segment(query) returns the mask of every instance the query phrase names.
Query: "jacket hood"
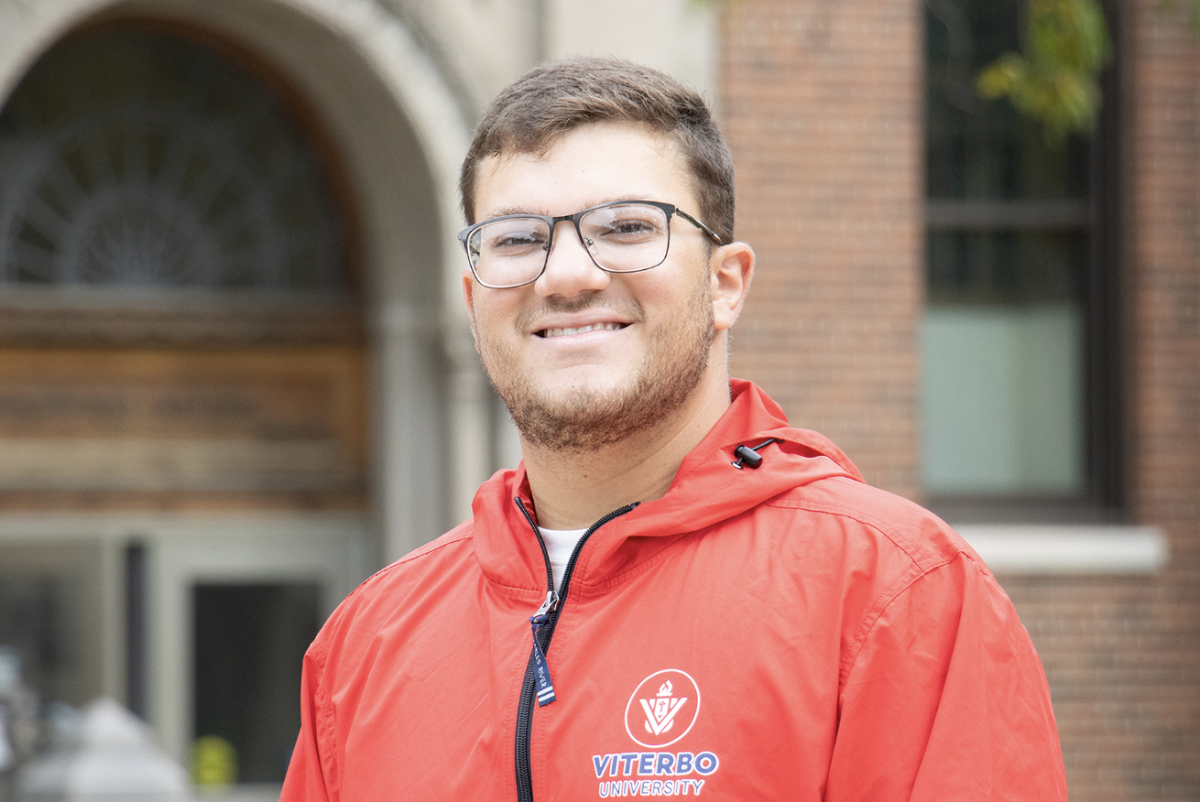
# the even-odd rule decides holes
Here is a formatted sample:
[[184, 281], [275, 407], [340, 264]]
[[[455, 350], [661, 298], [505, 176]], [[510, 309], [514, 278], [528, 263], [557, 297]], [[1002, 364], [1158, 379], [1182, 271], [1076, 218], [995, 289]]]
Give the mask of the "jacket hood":
[[[668, 547], [675, 537], [730, 519], [790, 489], [823, 479], [840, 476], [863, 482], [863, 477], [847, 456], [828, 439], [813, 431], [790, 427], [782, 409], [761, 389], [749, 381], [731, 379], [732, 404], [706, 437], [686, 456], [666, 494], [602, 525], [588, 541], [575, 569], [572, 586], [607, 582]], [[495, 583], [545, 592], [545, 569], [541, 548], [514, 499], [519, 498], [530, 511], [534, 509], [523, 463], [517, 469], [499, 471], [479, 488], [473, 503], [474, 547], [483, 571]], [[735, 467], [737, 446], [754, 447], [774, 439], [757, 451], [763, 458], [759, 468]]]

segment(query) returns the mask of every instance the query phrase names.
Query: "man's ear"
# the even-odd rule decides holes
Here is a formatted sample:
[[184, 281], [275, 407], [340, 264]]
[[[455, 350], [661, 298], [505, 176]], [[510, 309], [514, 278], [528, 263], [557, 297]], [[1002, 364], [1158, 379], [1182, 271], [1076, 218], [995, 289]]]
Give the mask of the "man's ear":
[[755, 254], [749, 245], [739, 241], [716, 248], [713, 252], [710, 261], [710, 265], [714, 311], [714, 327], [718, 332], [731, 328], [741, 311], [752, 279], [755, 265]]
[[462, 276], [462, 282], [463, 296], [471, 325], [471, 331], [474, 344], [477, 352], [479, 349], [475, 326], [475, 318], [473, 300], [473, 295], [475, 287], [474, 279], [470, 270], [464, 270]]

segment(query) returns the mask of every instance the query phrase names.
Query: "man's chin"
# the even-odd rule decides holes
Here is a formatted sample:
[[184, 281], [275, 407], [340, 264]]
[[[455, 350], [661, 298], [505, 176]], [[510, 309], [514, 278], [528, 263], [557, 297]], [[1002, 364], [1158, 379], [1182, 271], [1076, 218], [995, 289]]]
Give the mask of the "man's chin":
[[616, 445], [670, 424], [676, 413], [682, 410], [700, 385], [708, 357], [707, 346], [696, 350], [692, 365], [677, 365], [674, 372], [640, 372], [617, 383], [598, 385], [594, 382], [582, 383], [552, 392], [537, 389], [527, 381], [516, 386], [497, 390], [506, 404], [524, 440], [534, 447], [565, 453], [584, 453]]
[[524, 393], [501, 394], [524, 440], [534, 446], [552, 451], [575, 452], [590, 451], [620, 442], [650, 423], [644, 415], [638, 415], [633, 393], [610, 388], [599, 389], [592, 385], [578, 385], [552, 395]]

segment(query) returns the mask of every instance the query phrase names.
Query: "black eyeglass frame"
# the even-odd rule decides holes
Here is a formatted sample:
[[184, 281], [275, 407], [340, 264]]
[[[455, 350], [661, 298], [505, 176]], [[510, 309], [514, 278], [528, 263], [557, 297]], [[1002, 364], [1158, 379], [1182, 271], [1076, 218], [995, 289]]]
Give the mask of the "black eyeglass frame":
[[[530, 214], [511, 214], [490, 218], [471, 225], [458, 233], [457, 237], [464, 249], [472, 275], [481, 286], [491, 289], [504, 289], [521, 287], [533, 283], [544, 274], [553, 245], [554, 235], [559, 222], [571, 221], [580, 242], [596, 267], [610, 274], [630, 274], [644, 272], [662, 264], [669, 253], [671, 230], [671, 215], [676, 214], [694, 225], [719, 245], [726, 245], [723, 239], [702, 222], [672, 204], [648, 200], [621, 200], [599, 204], [569, 215], [557, 216]], [[647, 267], [630, 270], [614, 270], [599, 264], [588, 247], [580, 227], [580, 221], [585, 215], [602, 208], [623, 205], [646, 205], [656, 207], [665, 213], [667, 220], [667, 241], [662, 258], [659, 262]], [[535, 219], [544, 221], [549, 227], [548, 241], [543, 247], [545, 254], [542, 267], [532, 279], [516, 284], [490, 284], [482, 280], [476, 270], [468, 242], [472, 234], [485, 225], [509, 219]]]

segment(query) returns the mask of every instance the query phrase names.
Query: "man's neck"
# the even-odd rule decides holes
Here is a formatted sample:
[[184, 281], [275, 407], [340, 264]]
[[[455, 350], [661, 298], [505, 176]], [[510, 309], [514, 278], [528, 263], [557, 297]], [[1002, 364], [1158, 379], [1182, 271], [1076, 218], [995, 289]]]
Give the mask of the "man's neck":
[[699, 390], [693, 400], [657, 426], [609, 447], [586, 452], [550, 451], [522, 443], [526, 470], [540, 526], [552, 529], [575, 529], [587, 527], [606, 514], [630, 503], [652, 501], [666, 494], [683, 460], [708, 433], [730, 405], [727, 380], [723, 378], [720, 386]]

